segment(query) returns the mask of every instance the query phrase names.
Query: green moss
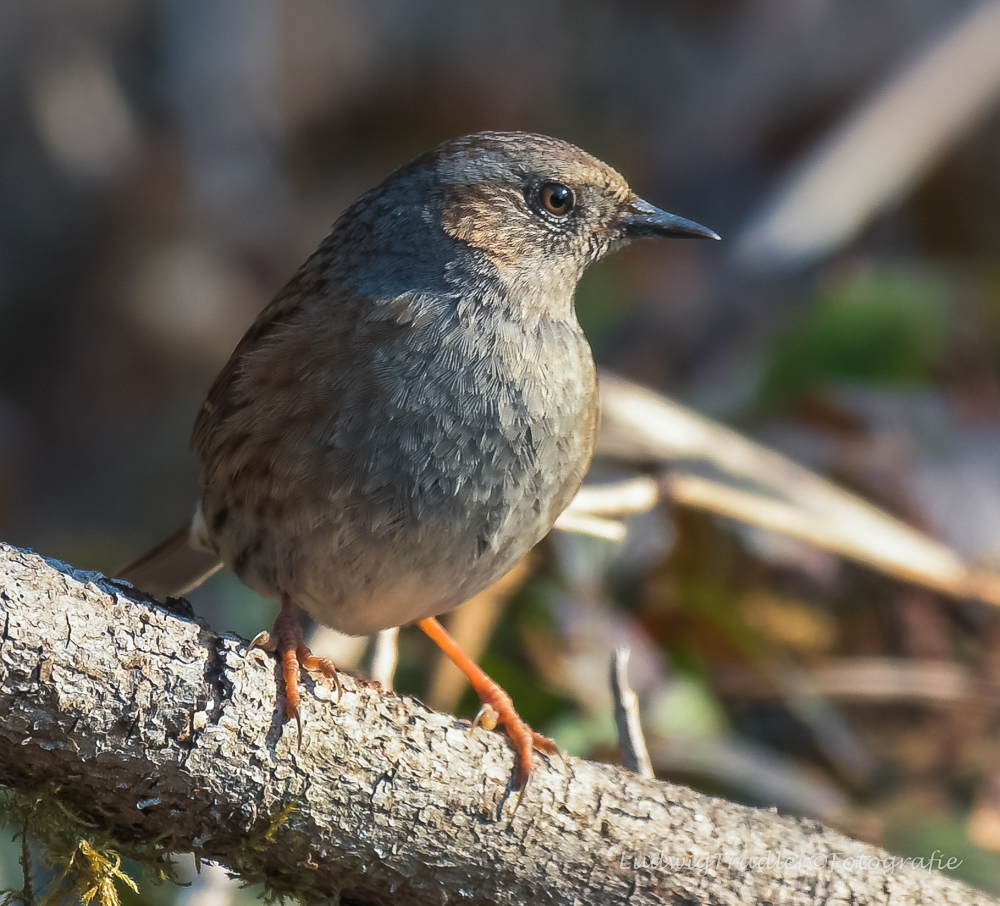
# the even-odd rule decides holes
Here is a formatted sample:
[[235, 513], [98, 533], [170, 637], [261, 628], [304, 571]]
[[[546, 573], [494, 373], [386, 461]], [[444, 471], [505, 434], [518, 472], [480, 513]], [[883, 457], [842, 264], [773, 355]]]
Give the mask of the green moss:
[[[274, 872], [265, 877], [261, 875], [260, 865], [270, 846], [274, 843], [278, 830], [286, 823], [297, 807], [297, 802], [293, 800], [273, 815], [262, 819], [250, 832], [231, 860], [230, 866], [237, 875], [244, 879], [244, 884], [261, 883], [264, 887], [263, 899], [267, 903], [284, 903], [287, 898], [304, 898], [308, 891], [306, 880], [298, 871]], [[304, 842], [300, 837], [290, 841], [283, 841], [286, 845], [290, 842], [294, 861], [296, 853], [303, 848]]]
[[[98, 824], [81, 816], [73, 807], [73, 792], [51, 784], [30, 794], [6, 790], [0, 792], [0, 808], [8, 824], [15, 827], [22, 844], [22, 866], [25, 878], [24, 888], [0, 890], [0, 906], [12, 906], [18, 902], [31, 906], [60, 906], [79, 902], [87, 906], [122, 906], [121, 895], [139, 891], [136, 883], [122, 868], [123, 860], [132, 860], [154, 884], [169, 882], [181, 885], [173, 858], [178, 849], [173, 835], [168, 834], [149, 842], [136, 843], [119, 839]], [[316, 899], [312, 881], [314, 873], [308, 866], [308, 841], [300, 835], [284, 835], [281, 843], [286, 869], [269, 868], [266, 876], [261, 868], [280, 831], [298, 806], [293, 800], [272, 815], [260, 819], [226, 865], [247, 885], [262, 884], [265, 903], [284, 902], [288, 899]], [[45, 891], [32, 891], [29, 838], [52, 877]], [[362, 868], [360, 862], [347, 870], [342, 880], [346, 887]]]
[[[227, 858], [227, 867], [242, 880], [244, 886], [261, 884], [263, 902], [270, 904], [295, 900], [306, 902], [321, 900], [329, 906], [338, 906], [340, 898], [340, 891], [352, 887], [355, 879], [363, 872], [364, 862], [359, 858], [344, 869], [337, 880], [337, 889], [333, 892], [316, 890], [314, 882], [316, 866], [309, 852], [309, 839], [300, 833], [284, 832], [281, 841], [281, 866], [277, 865], [269, 858], [279, 832], [299, 806], [297, 801], [292, 801], [270, 816], [261, 819], [248, 834], [237, 850]], [[262, 866], [267, 863], [266, 874]]]
[[[18, 835], [22, 842], [22, 865], [25, 875], [25, 887], [19, 890], [10, 889], [3, 891], [3, 906], [19, 901], [37, 906], [58, 906], [64, 902], [100, 906], [120, 906], [119, 883], [137, 892], [137, 885], [121, 868], [120, 844], [108, 834], [70, 810], [58, 796], [59, 788], [52, 787], [31, 795], [8, 791], [3, 792], [2, 805], [8, 822], [19, 827]], [[137, 853], [134, 846], [129, 855], [152, 869], [159, 880], [177, 880], [169, 849], [155, 843]], [[54, 878], [43, 893], [32, 890], [28, 839], [38, 840], [42, 863], [53, 872]]]

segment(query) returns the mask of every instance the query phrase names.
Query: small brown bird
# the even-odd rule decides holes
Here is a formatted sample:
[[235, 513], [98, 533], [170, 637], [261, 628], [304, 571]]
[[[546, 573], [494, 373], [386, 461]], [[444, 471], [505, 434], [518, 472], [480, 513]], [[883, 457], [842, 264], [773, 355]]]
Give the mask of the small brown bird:
[[282, 658], [287, 715], [298, 718], [300, 668], [335, 671], [305, 647], [295, 605], [323, 624], [353, 635], [416, 622], [470, 678], [493, 721], [505, 727], [519, 757], [515, 780], [522, 793], [531, 770], [533, 748], [554, 752], [554, 744], [527, 727], [502, 689], [459, 649], [434, 616], [455, 608], [501, 577], [546, 534], [580, 487], [592, 457], [600, 412], [595, 365], [572, 303], [577, 282], [588, 265], [637, 236], [719, 237], [703, 226], [662, 211], [637, 197], [614, 169], [566, 142], [536, 134], [484, 132], [448, 141], [398, 170], [348, 208], [329, 235], [249, 328], [211, 388], [195, 423], [192, 445], [202, 465], [202, 494], [192, 521], [123, 571], [121, 577], [154, 594], [183, 595], [224, 564], [255, 592], [282, 601], [269, 644]]

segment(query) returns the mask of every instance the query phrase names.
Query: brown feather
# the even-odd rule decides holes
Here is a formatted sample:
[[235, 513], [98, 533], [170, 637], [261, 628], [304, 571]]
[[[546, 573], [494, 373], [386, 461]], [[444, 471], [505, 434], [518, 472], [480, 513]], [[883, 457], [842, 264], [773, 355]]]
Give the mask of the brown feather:
[[223, 565], [217, 554], [192, 547], [190, 543], [190, 525], [184, 525], [119, 572], [116, 577], [129, 582], [136, 587], [158, 597], [175, 597], [185, 595], [202, 583]]

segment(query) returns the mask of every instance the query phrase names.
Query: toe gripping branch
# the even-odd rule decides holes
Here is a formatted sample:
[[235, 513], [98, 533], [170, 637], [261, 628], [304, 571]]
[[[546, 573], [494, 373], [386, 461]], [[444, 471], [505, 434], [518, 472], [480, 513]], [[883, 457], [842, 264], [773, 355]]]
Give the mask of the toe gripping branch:
[[482, 701], [483, 706], [474, 723], [493, 730], [497, 725], [502, 725], [515, 751], [517, 758], [514, 775], [515, 786], [520, 792], [515, 810], [522, 800], [533, 768], [533, 753], [535, 749], [547, 754], [560, 754], [556, 744], [550, 739], [536, 732], [518, 715], [508, 694], [473, 661], [458, 645], [436, 618], [427, 618], [417, 624], [467, 676]]
[[[482, 707], [473, 724], [492, 730], [499, 725], [503, 727], [515, 751], [516, 763], [513, 779], [515, 788], [520, 791], [515, 811], [523, 799], [533, 767], [534, 750], [551, 755], [561, 754], [552, 740], [534, 731], [518, 714], [509, 695], [468, 656], [434, 617], [419, 621], [419, 626], [466, 675], [482, 701]], [[335, 682], [339, 698], [342, 692], [336, 668], [330, 661], [313, 655], [304, 641], [303, 630], [289, 595], [282, 594], [280, 611], [275, 620], [272, 632], [263, 631], [249, 644], [279, 654], [286, 694], [285, 715], [296, 721], [300, 748], [302, 743], [301, 702], [300, 684], [302, 670], [316, 671]]]
[[250, 647], [261, 647], [268, 651], [277, 653], [281, 663], [286, 696], [285, 711], [287, 718], [296, 720], [300, 749], [302, 741], [302, 727], [300, 711], [301, 696], [300, 685], [302, 670], [315, 671], [334, 681], [339, 701], [342, 690], [335, 665], [329, 660], [314, 655], [305, 643], [303, 630], [290, 597], [286, 592], [281, 595], [281, 609], [275, 620], [272, 633], [265, 631], [258, 634], [250, 643]]

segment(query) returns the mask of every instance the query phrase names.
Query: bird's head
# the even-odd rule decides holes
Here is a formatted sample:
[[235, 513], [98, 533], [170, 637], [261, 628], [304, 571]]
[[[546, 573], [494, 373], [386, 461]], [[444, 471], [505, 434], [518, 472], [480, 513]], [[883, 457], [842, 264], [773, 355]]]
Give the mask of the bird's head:
[[714, 232], [691, 221], [660, 210], [638, 197], [615, 169], [567, 142], [534, 134], [486, 132], [447, 141], [425, 156], [443, 190], [442, 226], [447, 234], [484, 254], [504, 275], [545, 281], [546, 275], [574, 286], [586, 267], [634, 238], [644, 236], [719, 238]]
[[343, 258], [366, 288], [378, 284], [399, 293], [420, 289], [406, 283], [419, 274], [429, 280], [433, 271], [446, 280], [448, 270], [463, 289], [470, 285], [470, 275], [504, 290], [504, 297], [522, 302], [527, 310], [545, 309], [567, 315], [571, 312], [573, 291], [586, 268], [609, 252], [640, 236], [719, 238], [711, 229], [658, 209], [636, 195], [616, 170], [570, 143], [544, 136], [517, 132], [482, 132], [447, 141], [405, 166], [360, 199], [342, 218], [344, 248], [351, 251]]

